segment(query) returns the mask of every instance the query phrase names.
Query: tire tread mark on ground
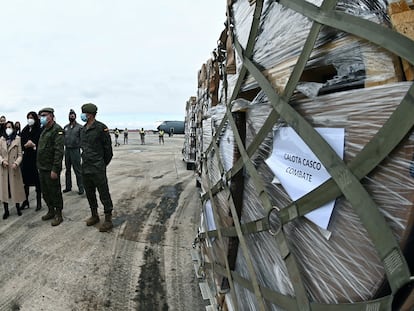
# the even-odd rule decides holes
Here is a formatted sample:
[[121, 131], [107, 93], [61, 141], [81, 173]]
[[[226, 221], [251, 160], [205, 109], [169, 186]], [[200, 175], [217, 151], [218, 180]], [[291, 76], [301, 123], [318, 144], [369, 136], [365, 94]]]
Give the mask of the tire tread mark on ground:
[[157, 216], [156, 221], [158, 222], [152, 226], [150, 231], [147, 236], [147, 240], [150, 244], [146, 247], [143, 259], [144, 263], [142, 267], [137, 286], [137, 294], [135, 299], [137, 303], [137, 310], [147, 311], [150, 305], [152, 310], [159, 310], [164, 311], [170, 309], [167, 303], [164, 264], [165, 259], [162, 249], [158, 245], [163, 243], [165, 239], [165, 233], [167, 229], [167, 222], [174, 213], [178, 205], [179, 198], [182, 191], [182, 184], [179, 183], [173, 186], [163, 186], [155, 192], [161, 195], [161, 200], [156, 208]]

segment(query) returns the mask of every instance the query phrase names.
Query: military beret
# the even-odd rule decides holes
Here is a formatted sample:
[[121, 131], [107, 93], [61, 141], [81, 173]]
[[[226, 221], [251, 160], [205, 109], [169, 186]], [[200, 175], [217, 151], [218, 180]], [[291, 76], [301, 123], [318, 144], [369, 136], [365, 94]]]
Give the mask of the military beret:
[[74, 110], [72, 109], [70, 109], [69, 115], [74, 114], [76, 117], [76, 114]]
[[96, 113], [97, 111], [97, 106], [91, 103], [88, 103], [84, 104], [81, 108], [82, 112], [85, 113]]
[[54, 109], [52, 108], [47, 107], [42, 109], [41, 109], [38, 114], [40, 115], [42, 112], [53, 113], [54, 113]]

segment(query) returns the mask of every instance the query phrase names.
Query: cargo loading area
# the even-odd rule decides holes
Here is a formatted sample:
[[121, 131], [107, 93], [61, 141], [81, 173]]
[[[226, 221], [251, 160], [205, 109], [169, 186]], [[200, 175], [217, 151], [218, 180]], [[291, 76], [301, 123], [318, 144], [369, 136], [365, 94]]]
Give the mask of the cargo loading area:
[[199, 69], [197, 96], [191, 96], [186, 106], [186, 134], [183, 154], [191, 155], [202, 202], [201, 219], [194, 245], [193, 257], [200, 283], [213, 309], [228, 310], [414, 310], [413, 275], [414, 265], [413, 246], [414, 200], [413, 87], [414, 13], [411, 2], [363, 1], [300, 1], [236, 1], [228, 0], [225, 27], [211, 56]]

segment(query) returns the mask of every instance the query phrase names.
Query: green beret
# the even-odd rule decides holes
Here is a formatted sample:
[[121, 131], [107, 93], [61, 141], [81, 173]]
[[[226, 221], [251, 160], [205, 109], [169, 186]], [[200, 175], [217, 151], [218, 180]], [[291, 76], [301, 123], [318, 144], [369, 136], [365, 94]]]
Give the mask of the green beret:
[[53, 113], [54, 113], [54, 109], [52, 108], [46, 107], [48, 108], [44, 108], [40, 110], [38, 114], [40, 115], [42, 112]]
[[82, 112], [85, 113], [92, 113], [92, 114], [97, 112], [97, 106], [92, 103], [88, 103], [84, 104], [81, 108]]

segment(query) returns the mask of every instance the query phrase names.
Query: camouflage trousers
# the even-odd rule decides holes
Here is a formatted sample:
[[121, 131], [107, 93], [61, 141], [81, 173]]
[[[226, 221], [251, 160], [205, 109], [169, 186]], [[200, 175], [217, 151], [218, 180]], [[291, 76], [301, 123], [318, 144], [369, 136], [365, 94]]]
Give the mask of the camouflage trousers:
[[39, 170], [39, 174], [40, 186], [43, 198], [49, 208], [63, 209], [63, 201], [61, 187], [60, 176], [56, 179], [51, 179], [50, 175], [50, 171]]
[[98, 204], [96, 194], [97, 189], [99, 193], [99, 198], [104, 207], [104, 213], [108, 214], [112, 212], [113, 206], [112, 200], [109, 191], [108, 182], [107, 177], [105, 173], [96, 173], [94, 174], [83, 174], [83, 182], [85, 191], [89, 204], [90, 208], [97, 208]]

